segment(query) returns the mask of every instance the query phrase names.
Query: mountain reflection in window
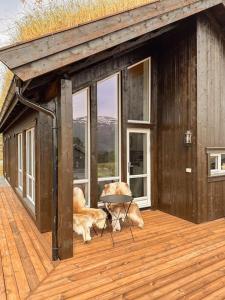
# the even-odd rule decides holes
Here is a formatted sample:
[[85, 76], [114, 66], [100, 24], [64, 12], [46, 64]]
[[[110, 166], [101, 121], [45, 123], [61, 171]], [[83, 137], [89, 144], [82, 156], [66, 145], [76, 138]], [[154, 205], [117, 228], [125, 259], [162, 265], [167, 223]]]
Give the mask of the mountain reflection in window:
[[97, 83], [97, 146], [98, 174], [98, 178], [116, 177], [119, 176], [119, 130], [118, 126], [119, 122], [119, 89], [118, 85], [119, 81], [119, 75], [117, 74], [113, 76]]
[[89, 90], [85, 89], [73, 95], [73, 164], [74, 180], [88, 179], [88, 91]]

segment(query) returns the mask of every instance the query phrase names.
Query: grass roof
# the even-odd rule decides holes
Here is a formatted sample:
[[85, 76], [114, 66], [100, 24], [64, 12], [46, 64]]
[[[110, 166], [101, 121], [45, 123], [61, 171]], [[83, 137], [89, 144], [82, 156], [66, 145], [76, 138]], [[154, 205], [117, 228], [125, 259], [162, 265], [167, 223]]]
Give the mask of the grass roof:
[[[89, 22], [111, 15], [132, 9], [139, 6], [159, 1], [157, 0], [75, 0], [35, 0], [36, 6], [31, 6], [29, 0], [21, 0], [24, 5], [24, 13], [23, 17], [15, 21], [15, 31], [11, 38], [12, 43], [19, 42], [23, 42], [41, 37], [42, 36], [73, 27]], [[12, 73], [8, 69], [3, 76], [3, 88], [0, 92], [0, 108], [3, 103], [6, 96], [13, 77]]]
[[21, 42], [37, 38], [44, 35], [49, 34], [65, 29], [73, 27], [121, 12], [143, 5], [154, 2], [158, 2], [158, 0], [75, 0], [47, 0], [47, 6], [46, 1], [40, 0], [36, 0], [37, 4], [34, 8], [29, 6], [29, 2], [25, 12], [24, 17], [20, 19], [16, 22], [14, 40]]

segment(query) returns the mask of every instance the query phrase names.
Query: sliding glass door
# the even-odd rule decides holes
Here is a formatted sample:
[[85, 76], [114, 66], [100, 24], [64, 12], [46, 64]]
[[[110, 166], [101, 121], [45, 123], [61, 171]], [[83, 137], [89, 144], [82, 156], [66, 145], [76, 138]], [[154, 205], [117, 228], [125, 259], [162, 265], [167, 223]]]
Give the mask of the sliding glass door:
[[118, 181], [120, 180], [120, 121], [119, 123], [120, 115], [120, 77], [119, 72], [97, 83], [97, 152], [97, 171], [98, 179], [99, 195], [103, 189], [105, 184], [108, 183]]

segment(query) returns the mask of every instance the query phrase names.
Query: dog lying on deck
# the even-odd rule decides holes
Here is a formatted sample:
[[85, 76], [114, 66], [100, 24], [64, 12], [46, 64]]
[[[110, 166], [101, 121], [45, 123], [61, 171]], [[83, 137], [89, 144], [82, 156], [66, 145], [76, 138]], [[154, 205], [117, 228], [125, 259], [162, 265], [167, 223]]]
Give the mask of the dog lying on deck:
[[[114, 203], [106, 206], [112, 218], [112, 223], [113, 231], [119, 231], [121, 230], [121, 226], [119, 221], [116, 221], [119, 215], [123, 222], [125, 221], [125, 217], [127, 209], [128, 209], [129, 203], [120, 204]], [[103, 191], [101, 196], [114, 195], [125, 195], [132, 196], [131, 190], [130, 189], [127, 183], [121, 182], [116, 182], [114, 183], [106, 184]], [[133, 224], [137, 225], [140, 229], [144, 227], [144, 222], [142, 217], [138, 206], [136, 203], [132, 203], [129, 209], [129, 211], [127, 217], [131, 220]]]
[[77, 233], [84, 236], [83, 237], [84, 242], [90, 241], [91, 240], [90, 229], [94, 224], [97, 228], [102, 229], [106, 226], [106, 219], [107, 215], [106, 214], [102, 209], [98, 209], [90, 208], [85, 207], [85, 200], [83, 192], [80, 188], [76, 187], [73, 190], [73, 230]]

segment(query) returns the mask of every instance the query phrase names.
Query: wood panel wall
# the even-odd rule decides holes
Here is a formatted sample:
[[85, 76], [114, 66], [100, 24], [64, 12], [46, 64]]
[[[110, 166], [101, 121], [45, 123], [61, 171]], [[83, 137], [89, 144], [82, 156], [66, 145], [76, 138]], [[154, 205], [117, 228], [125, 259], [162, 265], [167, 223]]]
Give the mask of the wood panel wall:
[[225, 216], [225, 182], [224, 178], [219, 181], [212, 182], [207, 178], [208, 173], [206, 147], [225, 147], [225, 60], [225, 46], [224, 35], [214, 20], [206, 16], [202, 15], [198, 17], [197, 28], [197, 72], [198, 70], [197, 85], [198, 98], [197, 107], [197, 131], [198, 141], [197, 145], [198, 167], [197, 171], [198, 173], [198, 204], [199, 208], [198, 213], [198, 222], [213, 220]]
[[[196, 27], [194, 21], [186, 31], [176, 36], [169, 36], [168, 41], [164, 41], [159, 47], [158, 66], [158, 128], [158, 207], [162, 210], [176, 216], [192, 221], [196, 221], [195, 189], [196, 167], [196, 145], [195, 140], [196, 136], [195, 127], [196, 118], [195, 113], [196, 97]], [[193, 134], [193, 145], [188, 147], [184, 143], [184, 135], [187, 130], [192, 130]], [[186, 168], [191, 168], [193, 173], [186, 173]]]
[[[23, 204], [41, 232], [45, 232], [51, 230], [51, 182], [52, 178], [51, 174], [51, 132], [50, 119], [41, 113], [40, 114], [31, 110], [28, 110], [8, 129], [4, 133], [4, 142], [6, 148], [4, 152], [4, 168], [5, 176], [17, 194]], [[28, 201], [26, 198], [26, 180], [25, 171], [23, 176], [24, 182], [24, 187], [23, 194], [17, 189], [18, 183], [18, 174], [17, 170], [18, 166], [17, 141], [17, 134], [23, 132], [23, 147], [25, 150], [25, 130], [35, 126], [35, 134], [36, 138], [35, 145], [35, 153], [36, 157], [35, 166], [35, 176], [36, 180], [35, 185], [35, 198], [36, 204], [34, 212]], [[26, 160], [25, 151], [23, 151], [24, 155], [23, 156], [24, 168], [26, 165]]]

